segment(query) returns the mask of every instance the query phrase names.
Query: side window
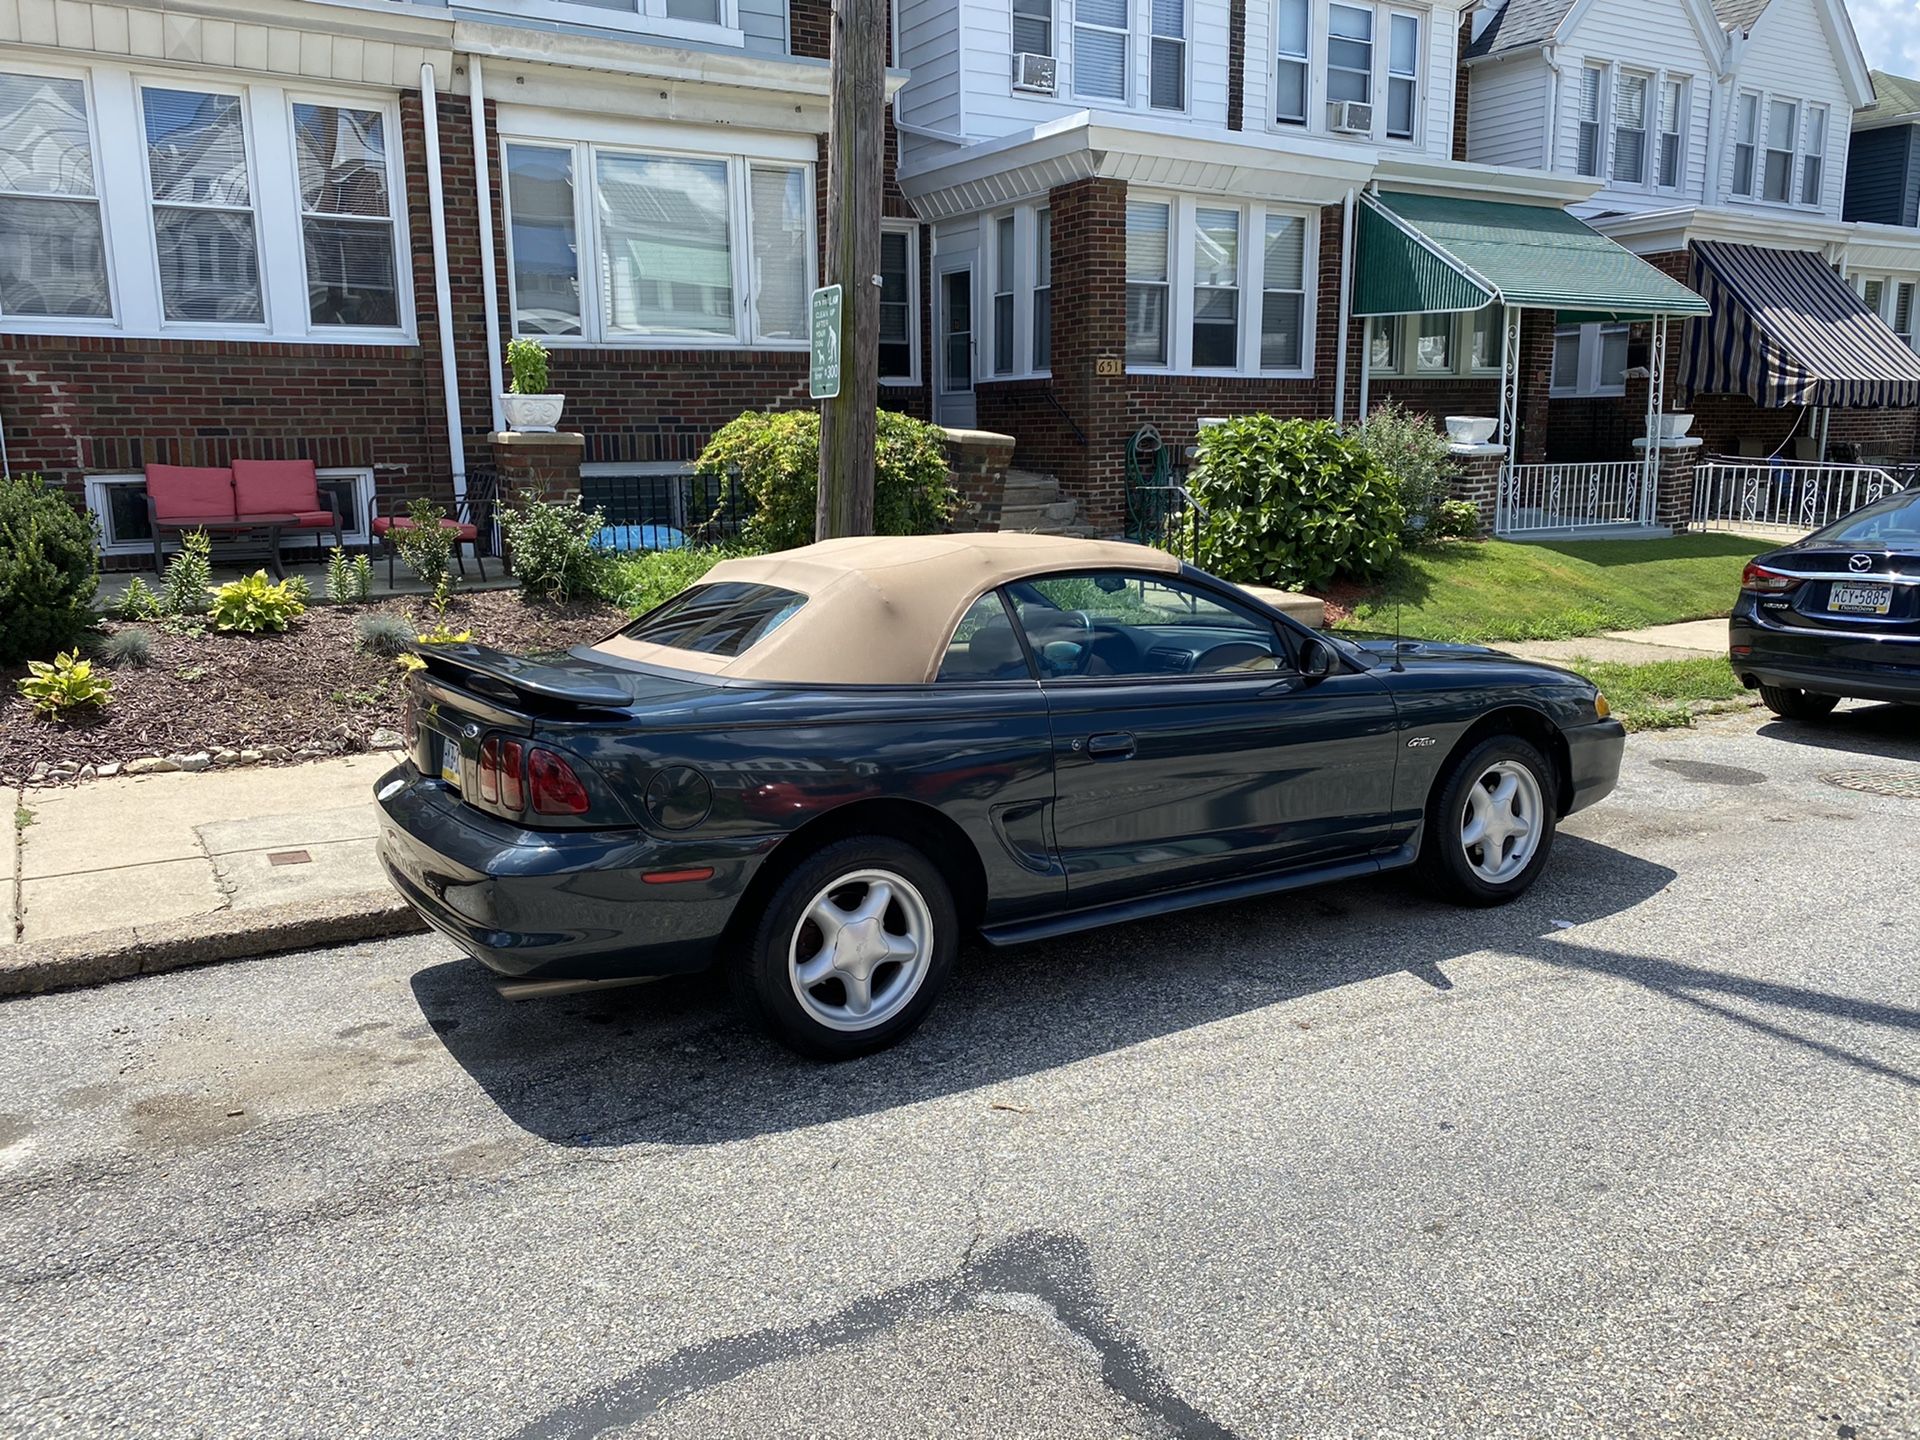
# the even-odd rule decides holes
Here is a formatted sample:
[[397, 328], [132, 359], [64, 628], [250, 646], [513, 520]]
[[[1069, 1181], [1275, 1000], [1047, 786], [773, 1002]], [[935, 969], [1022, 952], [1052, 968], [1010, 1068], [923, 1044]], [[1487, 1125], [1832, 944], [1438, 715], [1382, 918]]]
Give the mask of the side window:
[[1001, 680], [1028, 680], [1032, 678], [1028, 663], [998, 590], [980, 597], [965, 613], [947, 647], [936, 676], [936, 682], [962, 683]]
[[1021, 582], [1007, 588], [1043, 679], [1190, 676], [1281, 670], [1289, 664], [1273, 623], [1259, 614], [1219, 600], [1176, 579], [1124, 572], [1089, 572]]

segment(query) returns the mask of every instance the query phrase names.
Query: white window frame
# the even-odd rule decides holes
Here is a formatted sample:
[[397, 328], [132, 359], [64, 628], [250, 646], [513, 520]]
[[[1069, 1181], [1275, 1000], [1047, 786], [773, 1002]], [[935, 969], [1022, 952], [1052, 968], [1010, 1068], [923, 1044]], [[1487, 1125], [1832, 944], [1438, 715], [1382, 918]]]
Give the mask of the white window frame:
[[[106, 494], [110, 488], [145, 486], [144, 473], [110, 472], [86, 475], [83, 480], [85, 504], [99, 525], [99, 553], [105, 556], [152, 556], [152, 539], [112, 540], [109, 525], [111, 516]], [[352, 482], [351, 512], [342, 516], [344, 546], [369, 546], [372, 542], [367, 526], [369, 501], [376, 492], [375, 470], [369, 466], [318, 467], [315, 478], [321, 482], [345, 480]], [[311, 547], [314, 531], [288, 531], [281, 536], [283, 554], [291, 544], [295, 550]], [[163, 550], [178, 549], [178, 538], [163, 538]]]
[[[93, 176], [93, 201], [101, 220], [103, 257], [108, 291], [108, 315], [104, 317], [73, 317], [13, 315], [0, 308], [0, 333], [85, 334], [119, 334], [122, 315], [113, 231], [106, 188], [102, 183], [103, 159], [93, 76], [87, 68], [14, 61], [13, 57], [0, 55], [0, 71], [15, 75], [76, 81], [81, 85], [87, 116], [88, 140]], [[19, 194], [21, 198], [58, 200], [62, 196], [0, 191], [7, 195]]]
[[[1729, 198], [1757, 200], [1762, 190], [1762, 176], [1763, 132], [1766, 96], [1763, 91], [1743, 89], [1735, 94], [1728, 128], [1731, 148], [1729, 153], [1727, 190]], [[1747, 184], [1742, 190], [1738, 177], [1740, 152], [1744, 147], [1749, 153]], [[1749, 101], [1752, 105], [1753, 129], [1751, 136], [1743, 138], [1741, 129], [1744, 118], [1743, 112]]]
[[[1037, 376], [1051, 376], [1051, 355], [1053, 342], [1052, 277], [1052, 258], [1051, 251], [1052, 225], [1051, 204], [1032, 206], [1028, 230], [1029, 276], [1028, 362], [1031, 373]], [[1046, 365], [1041, 363], [1038, 354], [1038, 332], [1039, 296], [1044, 292], [1047, 297], [1048, 329], [1048, 357]], [[1040, 218], [1046, 216], [1046, 246], [1042, 247]], [[1041, 284], [1041, 257], [1044, 249], [1046, 259], [1046, 282]]]
[[[1274, 134], [1308, 133], [1356, 143], [1371, 143], [1401, 150], [1423, 149], [1427, 127], [1426, 107], [1435, 21], [1432, 12], [1416, 4], [1390, 3], [1386, 0], [1308, 0], [1306, 48], [1304, 55], [1279, 51], [1281, 0], [1267, 0], [1268, 43], [1267, 74], [1271, 89], [1267, 98], [1265, 127]], [[1329, 86], [1330, 5], [1372, 13], [1373, 32], [1369, 88], [1375, 123], [1370, 136], [1334, 136], [1328, 126]], [[1305, 121], [1282, 119], [1277, 115], [1277, 76], [1282, 63], [1305, 66]], [[1389, 86], [1396, 80], [1412, 80], [1414, 94], [1412, 110], [1413, 132], [1411, 138], [1387, 135]], [[1391, 34], [1395, 15], [1412, 20], [1416, 26], [1415, 70], [1410, 76], [1391, 70]]]
[[1043, 54], [1051, 58], [1058, 58], [1058, 28], [1059, 16], [1054, 0], [1039, 0], [1039, 8], [1046, 10], [1045, 23], [1047, 27], [1047, 47], [1040, 51], [1025, 51], [1014, 39], [1014, 23], [1020, 19], [1039, 20], [1037, 15], [1019, 16], [1014, 7], [1020, 0], [1008, 0], [1010, 53], [1030, 53]]
[[882, 233], [902, 234], [907, 237], [908, 341], [910, 348], [910, 362], [908, 375], [904, 377], [880, 377], [878, 383], [883, 386], [902, 388], [918, 387], [922, 382], [921, 341], [920, 225], [913, 221], [882, 220]]
[[[1272, 380], [1308, 379], [1313, 377], [1319, 294], [1319, 210], [1313, 206], [1240, 202], [1227, 197], [1129, 189], [1128, 202], [1169, 206], [1168, 363], [1160, 366], [1127, 362], [1125, 373], [1206, 377], [1236, 376]], [[1192, 363], [1195, 215], [1199, 208], [1239, 210], [1240, 218], [1238, 364], [1233, 368], [1195, 368]], [[1266, 216], [1270, 213], [1292, 214], [1304, 220], [1302, 350], [1300, 366], [1288, 369], [1262, 369], [1260, 362], [1260, 322], [1250, 298], [1265, 295], [1264, 272], [1255, 259], [1263, 254]], [[1259, 236], [1259, 243], [1248, 243], [1248, 236]]]
[[641, 0], [630, 10], [608, 8], [565, 0], [479, 0], [470, 8], [484, 13], [522, 17], [549, 24], [557, 21], [566, 26], [629, 32], [671, 40], [685, 40], [744, 49], [746, 40], [740, 24], [738, 0], [720, 0], [718, 22], [679, 20], [666, 15], [666, 0]]
[[[1598, 180], [1605, 184], [1610, 174], [1611, 145], [1612, 67], [1604, 63], [1588, 62], [1580, 66], [1574, 75], [1573, 106], [1574, 130], [1571, 172], [1583, 178]], [[1594, 133], [1594, 165], [1591, 171], [1581, 169], [1580, 155], [1582, 132], [1591, 126]], [[1585, 81], [1589, 74], [1596, 76], [1593, 117], [1589, 118], [1584, 111]]]
[[[1920, 275], [1872, 272], [1853, 274], [1851, 283], [1869, 309], [1913, 349], [1920, 354]], [[1904, 288], [1908, 298], [1908, 333], [1903, 334], [1896, 325], [1901, 293]]]
[[[1795, 152], [1795, 173], [1791, 181], [1791, 195], [1796, 204], [1809, 209], [1819, 209], [1822, 203], [1826, 185], [1826, 156], [1831, 147], [1832, 107], [1816, 102], [1801, 102], [1798, 143]], [[1820, 118], [1820, 149], [1808, 149], [1810, 135], [1814, 128], [1813, 122], [1816, 112]], [[1806, 192], [1810, 164], [1815, 167], [1817, 181], [1812, 199], [1807, 199]]]
[[[1271, 72], [1274, 87], [1269, 96], [1267, 124], [1270, 129], [1282, 131], [1312, 130], [1314, 126], [1315, 69], [1313, 59], [1316, 31], [1316, 6], [1313, 0], [1275, 0], [1269, 14], [1272, 40]], [[1297, 66], [1302, 74], [1302, 113], [1298, 119], [1277, 116], [1278, 83], [1276, 78], [1282, 64]], [[1306, 23], [1302, 49], [1297, 52], [1279, 50], [1280, 26], [1279, 22], [1280, 6], [1289, 3], [1304, 5]]]
[[[1423, 95], [1421, 83], [1422, 63], [1427, 44], [1427, 19], [1413, 10], [1389, 9], [1384, 12], [1386, 24], [1386, 38], [1381, 62], [1384, 68], [1384, 81], [1380, 89], [1382, 114], [1376, 129], [1389, 143], [1414, 144], [1422, 133], [1421, 114]], [[1414, 25], [1414, 67], [1411, 72], [1395, 71], [1392, 65], [1393, 27], [1402, 20]], [[1393, 87], [1398, 82], [1411, 84], [1412, 96], [1409, 107], [1409, 132], [1397, 136], [1389, 129]]]
[[294, 179], [294, 218], [299, 240], [298, 263], [303, 300], [309, 295], [304, 239], [304, 223], [308, 215], [299, 189], [297, 129], [292, 115], [295, 104], [379, 112], [382, 118], [387, 178], [388, 223], [392, 229], [398, 327], [340, 326], [317, 325], [312, 321], [310, 300], [303, 306], [303, 318], [313, 338], [351, 343], [377, 342], [391, 337], [395, 328], [405, 329], [413, 312], [412, 255], [404, 208], [406, 178], [400, 153], [402, 145], [398, 99], [353, 97], [343, 93], [289, 89], [285, 94], [286, 137]]
[[[1017, 211], [1002, 211], [989, 216], [982, 240], [986, 251], [990, 324], [988, 370], [991, 379], [1002, 380], [1014, 375], [1030, 373], [1030, 360], [1024, 360], [1020, 319], [1021, 225]], [[1006, 364], [1004, 369], [1000, 363], [1003, 340], [1005, 344]], [[1006, 238], [1005, 257], [1000, 241], [1003, 234]], [[1010, 258], [1011, 266], [1003, 265], [1003, 258]], [[1005, 303], [1003, 323], [1002, 299]]]
[[[260, 139], [255, 108], [247, 85], [226, 79], [205, 80], [197, 76], [137, 72], [134, 76], [134, 105], [138, 128], [137, 141], [141, 162], [141, 194], [149, 237], [148, 260], [153, 292], [162, 329], [180, 334], [267, 338], [275, 329], [275, 297], [267, 259], [266, 220], [260, 176]], [[256, 322], [174, 320], [166, 317], [156, 213], [158, 208], [201, 209], [213, 213], [235, 213], [240, 207], [185, 204], [158, 201], [153, 193], [144, 91], [149, 89], [232, 97], [239, 103], [249, 191], [247, 214], [251, 217], [262, 318]], [[297, 228], [299, 212], [297, 178], [291, 199]], [[304, 259], [294, 262], [300, 267], [302, 293], [304, 297]], [[290, 130], [291, 110], [282, 97]]]
[[[1777, 211], [1820, 212], [1824, 207], [1828, 168], [1826, 163], [1832, 154], [1836, 108], [1828, 103], [1766, 89], [1749, 87], [1737, 91], [1729, 122], [1726, 198]], [[1770, 109], [1776, 102], [1795, 106], [1794, 130], [1788, 149], [1787, 197], [1783, 200], [1768, 198], [1766, 184], [1766, 163], [1769, 153], [1781, 153], [1769, 144]], [[1821, 195], [1811, 202], [1802, 199], [1806, 133], [1809, 129], [1809, 113], [1814, 110], [1824, 111], [1826, 131], [1821, 159]], [[1737, 188], [1738, 151], [1749, 143], [1740, 139], [1740, 106], [1749, 98], [1754, 102], [1755, 125], [1750, 189]]]
[[[1195, 0], [1181, 0], [1181, 29], [1178, 35], [1164, 34], [1157, 29], [1155, 0], [1140, 0], [1147, 28], [1145, 49], [1147, 68], [1144, 93], [1147, 109], [1160, 114], [1177, 115], [1189, 113], [1192, 107], [1191, 35]], [[1180, 61], [1180, 104], [1175, 107], [1155, 104], [1152, 93], [1154, 52], [1162, 42], [1178, 46]]]
[[[1670, 193], [1684, 191], [1687, 177], [1689, 123], [1692, 93], [1692, 76], [1662, 72], [1656, 78], [1655, 108], [1652, 117], [1653, 147], [1649, 168], [1649, 188]], [[1675, 156], [1674, 182], [1670, 185], [1662, 182], [1660, 175], [1666, 140], [1673, 137]], [[1675, 109], [1675, 130], [1664, 130], [1661, 115], [1669, 86], [1678, 88]]]
[[[1608, 160], [1605, 172], [1607, 187], [1639, 190], [1653, 188], [1654, 172], [1653, 142], [1655, 133], [1658, 76], [1653, 73], [1616, 65], [1609, 80], [1608, 90], [1610, 103], [1607, 114], [1607, 142]], [[1615, 173], [1620, 157], [1619, 137], [1623, 131], [1630, 132], [1633, 128], [1620, 123], [1618, 106], [1629, 82], [1639, 82], [1641, 89], [1640, 159], [1641, 170], [1638, 178], [1624, 178]]]
[[[1450, 346], [1452, 364], [1445, 370], [1418, 368], [1415, 361], [1420, 315], [1416, 313], [1369, 317], [1369, 333], [1375, 326], [1392, 330], [1397, 364], [1385, 368], [1369, 364], [1369, 374], [1378, 377], [1412, 380], [1430, 379], [1498, 377], [1503, 371], [1497, 345], [1501, 334], [1501, 322], [1497, 309], [1494, 318], [1496, 347], [1494, 357], [1487, 366], [1475, 366], [1472, 362], [1473, 320], [1479, 311], [1453, 312], [1454, 325]], [[1370, 334], [1364, 343], [1370, 344]]]
[[[1757, 197], [1762, 203], [1779, 207], [1794, 206], [1797, 200], [1796, 187], [1800, 132], [1803, 124], [1805, 105], [1796, 98], [1768, 93], [1765, 99], [1760, 136], [1760, 165], [1757, 183]], [[1772, 144], [1772, 112], [1775, 105], [1792, 106], [1793, 117], [1784, 148]], [[1784, 153], [1786, 160], [1784, 195], [1777, 200], [1769, 194], [1766, 174], [1770, 158]]]
[[[1052, 370], [1036, 366], [1034, 355], [1034, 298], [1037, 274], [1036, 251], [1039, 212], [1052, 209], [1049, 204], [1031, 202], [983, 215], [978, 234], [979, 258], [974, 268], [976, 286], [984, 284], [986, 331], [975, 335], [976, 370], [982, 369], [981, 358], [984, 349], [984, 373], [975, 375], [977, 386], [1048, 377]], [[995, 346], [998, 336], [997, 297], [1010, 296], [1011, 369], [1002, 372], [995, 367]], [[1002, 220], [1012, 220], [1014, 268], [1012, 276], [1001, 276], [996, 229]]]
[[[512, 118], [520, 123], [498, 127], [496, 160], [501, 178], [510, 322], [518, 310], [511, 222], [511, 180], [507, 163], [508, 145], [573, 150], [574, 217], [582, 315], [580, 336], [544, 335], [537, 337], [550, 348], [661, 350], [744, 350], [762, 352], [806, 352], [809, 340], [759, 339], [753, 333], [758, 296], [753, 283], [750, 168], [785, 168], [803, 171], [809, 230], [803, 290], [810, 293], [818, 284], [819, 215], [815, 163], [779, 149], [718, 152], [688, 145], [684, 133], [611, 121]], [[594, 198], [598, 182], [596, 156], [600, 154], [726, 163], [729, 189], [729, 242], [735, 328], [731, 335], [666, 334], [644, 335], [615, 331], [606, 325], [601, 263], [602, 247]]]
[[[1133, 73], [1138, 49], [1135, 32], [1139, 22], [1138, 5], [1150, 4], [1150, 0], [1124, 0], [1127, 12], [1125, 26], [1117, 27], [1083, 20], [1076, 4], [1071, 19], [1074, 49], [1070, 81], [1073, 97], [1103, 108], [1129, 108], [1134, 104], [1137, 88], [1137, 78]], [[1122, 46], [1121, 66], [1122, 94], [1117, 96], [1087, 94], [1080, 89], [1079, 36], [1082, 30], [1121, 36]]]
[[[1579, 326], [1580, 335], [1576, 383], [1571, 387], [1557, 385], [1549, 376], [1550, 398], [1606, 398], [1622, 396], [1626, 391], [1624, 380], [1618, 385], [1601, 384], [1599, 379], [1605, 348], [1605, 333], [1610, 332], [1626, 333], [1631, 347], [1631, 326], [1622, 322], [1589, 322]], [[1556, 340], [1561, 331], [1570, 327], [1556, 327]]]

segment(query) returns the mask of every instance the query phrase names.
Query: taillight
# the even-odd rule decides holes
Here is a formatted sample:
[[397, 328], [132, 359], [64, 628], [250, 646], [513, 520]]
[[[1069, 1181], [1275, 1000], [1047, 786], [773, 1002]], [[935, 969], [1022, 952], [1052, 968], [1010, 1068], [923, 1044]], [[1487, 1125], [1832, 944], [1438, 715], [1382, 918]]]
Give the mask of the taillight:
[[1792, 590], [1801, 582], [1795, 578], [1775, 572], [1755, 563], [1749, 563], [1745, 568], [1741, 582], [1741, 589], [1761, 593], [1781, 593]]
[[546, 815], [577, 815], [586, 813], [589, 807], [589, 799], [585, 788], [566, 761], [553, 752], [533, 747], [527, 754], [527, 775], [532, 807], [535, 813]]
[[509, 811], [518, 812], [524, 809], [523, 763], [524, 748], [521, 742], [490, 734], [480, 748], [477, 770], [479, 798], [484, 802], [498, 805]]

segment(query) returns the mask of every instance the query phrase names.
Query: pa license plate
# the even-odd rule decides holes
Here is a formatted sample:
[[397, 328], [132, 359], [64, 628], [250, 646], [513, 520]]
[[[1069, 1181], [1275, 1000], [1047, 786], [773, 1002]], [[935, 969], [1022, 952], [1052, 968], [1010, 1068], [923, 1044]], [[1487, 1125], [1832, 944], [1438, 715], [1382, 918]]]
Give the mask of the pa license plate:
[[1830, 585], [1827, 608], [1831, 612], [1857, 614], [1885, 615], [1889, 612], [1892, 590], [1891, 585], [1864, 583], [1834, 583]]
[[459, 741], [443, 736], [439, 741], [440, 751], [440, 775], [445, 782], [457, 788], [461, 782], [461, 759]]

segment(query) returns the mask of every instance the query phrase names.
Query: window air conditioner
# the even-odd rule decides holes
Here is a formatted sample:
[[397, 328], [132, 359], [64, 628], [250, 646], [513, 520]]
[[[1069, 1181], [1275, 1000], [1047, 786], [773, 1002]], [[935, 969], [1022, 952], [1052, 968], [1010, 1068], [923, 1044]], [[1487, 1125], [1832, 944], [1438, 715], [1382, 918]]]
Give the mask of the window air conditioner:
[[1333, 133], [1344, 134], [1371, 135], [1373, 128], [1372, 105], [1363, 102], [1335, 101], [1328, 104], [1329, 128]]
[[1056, 62], [1053, 56], [1027, 52], [1013, 54], [1013, 89], [1048, 94], [1056, 93]]

